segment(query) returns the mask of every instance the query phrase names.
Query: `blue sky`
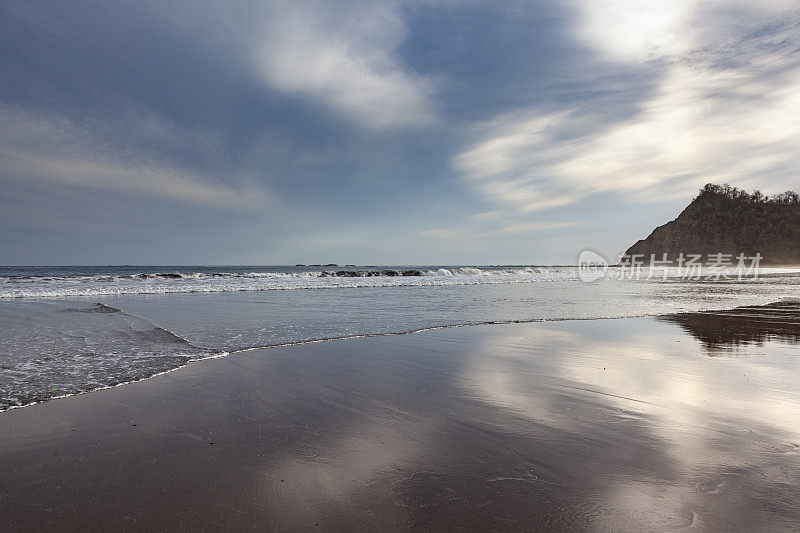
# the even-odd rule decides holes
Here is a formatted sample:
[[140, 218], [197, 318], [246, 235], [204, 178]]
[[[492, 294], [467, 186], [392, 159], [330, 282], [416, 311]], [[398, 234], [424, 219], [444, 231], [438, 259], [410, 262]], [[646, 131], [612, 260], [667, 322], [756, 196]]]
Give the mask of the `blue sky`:
[[798, 188], [800, 117], [800, 11], [793, 2], [602, 1], [496, 2], [447, 1], [339, 2], [93, 2], [10, 0], [0, 5], [0, 264], [281, 264], [287, 263], [432, 264], [572, 263], [584, 247], [613, 256], [677, 214], [705, 182], [724, 182], [772, 193]]

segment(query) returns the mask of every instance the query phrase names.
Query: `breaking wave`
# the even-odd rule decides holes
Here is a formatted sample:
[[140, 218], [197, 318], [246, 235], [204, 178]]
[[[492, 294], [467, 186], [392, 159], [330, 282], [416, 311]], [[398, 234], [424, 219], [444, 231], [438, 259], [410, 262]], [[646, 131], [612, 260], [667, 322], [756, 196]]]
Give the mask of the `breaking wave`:
[[133, 273], [120, 275], [36, 276], [29, 275], [0, 277], [0, 298], [48, 298], [129, 294], [158, 294], [202, 292], [206, 293], [306, 289], [319, 289], [369, 287], [464, 285], [502, 283], [528, 283], [578, 280], [577, 271], [571, 267], [541, 267], [495, 268], [453, 267], [449, 268], [395, 268], [349, 269], [285, 272], [256, 271], [250, 272], [169, 272]]
[[214, 356], [221, 351], [195, 345], [170, 331], [155, 325], [147, 319], [101, 303], [68, 306], [46, 302], [6, 302], [0, 309], [4, 341], [0, 346], [0, 411], [13, 407], [37, 403], [51, 398], [91, 391], [145, 378], [182, 366], [190, 361]]

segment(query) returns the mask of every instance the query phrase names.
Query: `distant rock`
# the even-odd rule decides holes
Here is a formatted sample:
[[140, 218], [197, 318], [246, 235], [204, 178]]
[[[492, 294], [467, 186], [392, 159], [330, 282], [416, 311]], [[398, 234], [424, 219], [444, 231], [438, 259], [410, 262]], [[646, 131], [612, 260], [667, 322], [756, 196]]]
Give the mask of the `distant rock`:
[[707, 184], [698, 195], [680, 214], [676, 219], [656, 228], [647, 238], [639, 241], [629, 248], [625, 255], [631, 257], [638, 254], [645, 262], [649, 262], [652, 254], [660, 261], [665, 253], [670, 261], [676, 261], [680, 254], [702, 254], [704, 263], [711, 254], [731, 254], [735, 264], [738, 253], [753, 257], [757, 252], [762, 255], [761, 264], [800, 264], [800, 196], [792, 191], [769, 197], [756, 190], [751, 194], [737, 188], [726, 185]]
[[320, 277], [375, 277], [384, 276], [388, 277], [405, 276], [422, 276], [423, 274], [420, 270], [412, 269], [400, 271], [392, 270], [387, 269], [388, 270], [348, 270], [326, 271], [320, 272]]
[[341, 270], [336, 272], [335, 271], [335, 276], [342, 277], [359, 277], [363, 276], [363, 272], [353, 271], [345, 271]]

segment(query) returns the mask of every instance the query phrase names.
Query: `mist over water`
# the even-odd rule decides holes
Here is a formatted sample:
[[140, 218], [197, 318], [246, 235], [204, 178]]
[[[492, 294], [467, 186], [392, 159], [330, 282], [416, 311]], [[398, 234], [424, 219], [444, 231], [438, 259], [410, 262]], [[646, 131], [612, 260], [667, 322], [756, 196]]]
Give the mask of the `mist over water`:
[[181, 366], [191, 361], [238, 350], [289, 343], [363, 335], [400, 333], [429, 328], [497, 322], [631, 317], [761, 304], [798, 296], [799, 273], [777, 272], [756, 279], [707, 281], [602, 279], [591, 283], [580, 282], [574, 267], [444, 267], [299, 267], [74, 267], [2, 268], [0, 278], [0, 409], [140, 379]]

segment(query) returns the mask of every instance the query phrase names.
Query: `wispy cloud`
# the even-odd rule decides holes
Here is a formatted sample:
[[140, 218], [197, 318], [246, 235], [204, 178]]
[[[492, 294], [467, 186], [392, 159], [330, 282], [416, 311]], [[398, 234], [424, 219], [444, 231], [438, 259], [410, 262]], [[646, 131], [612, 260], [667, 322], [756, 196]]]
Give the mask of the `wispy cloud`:
[[544, 231], [574, 227], [579, 224], [576, 222], [530, 222], [528, 223], [520, 223], [510, 224], [497, 229], [486, 231], [480, 234], [483, 236], [490, 236], [509, 235], [524, 234], [539, 231]]
[[[796, 170], [800, 165], [800, 154], [795, 148], [800, 126], [795, 117], [800, 116], [800, 13], [794, 9], [777, 12], [774, 5], [746, 7], [741, 4], [703, 6], [682, 2], [670, 7], [666, 21], [660, 17], [661, 7], [637, 6], [635, 16], [615, 18], [620, 6], [615, 2], [585, 5], [581, 30], [601, 53], [624, 62], [658, 61], [649, 65], [660, 73], [657, 87], [631, 117], [607, 124], [603, 115], [579, 106], [545, 114], [530, 107], [476, 126], [476, 141], [452, 160], [455, 167], [483, 197], [522, 212], [560, 207], [599, 193], [625, 193], [629, 197], [647, 200], [689, 195], [705, 182], [724, 181], [747, 187], [769, 186], [770, 193], [796, 187]], [[619, 42], [598, 37], [614, 32]], [[648, 31], [651, 25], [658, 26], [657, 31]]]
[[454, 239], [461, 239], [465, 237], [463, 233], [459, 231], [449, 229], [435, 228], [419, 231], [419, 235], [423, 237], [435, 239], [449, 240]]
[[[265, 189], [251, 180], [241, 180], [238, 187], [232, 187], [202, 173], [178, 166], [173, 162], [160, 160], [152, 154], [132, 148], [110, 144], [108, 140], [99, 138], [94, 131], [84, 128], [65, 115], [56, 113], [40, 113], [5, 107], [0, 111], [0, 155], [3, 161], [3, 180], [34, 180], [100, 189], [132, 192], [147, 196], [162, 197], [189, 203], [220, 207], [249, 208], [263, 206], [269, 197]], [[147, 116], [142, 116], [140, 121], [136, 122], [128, 133], [133, 137], [140, 133], [155, 141], [172, 139], [179, 134], [174, 128]]]
[[312, 98], [335, 109], [363, 126], [378, 129], [425, 125], [430, 123], [434, 114], [431, 97], [433, 90], [432, 83], [408, 70], [396, 57], [395, 50], [402, 42], [406, 33], [405, 22], [395, 3], [360, 3], [347, 8], [311, 2], [284, 4], [271, 13], [255, 55], [256, 68], [263, 79], [271, 88]]
[[462, 229], [433, 228], [419, 232], [420, 236], [433, 239], [448, 240], [457, 240], [481, 238], [523, 234], [568, 228], [577, 226], [578, 222], [518, 222], [487, 230], [483, 229], [479, 226]]

